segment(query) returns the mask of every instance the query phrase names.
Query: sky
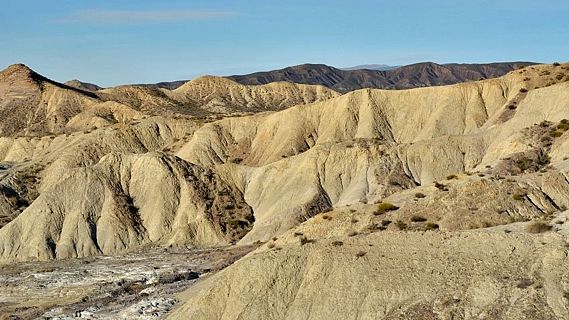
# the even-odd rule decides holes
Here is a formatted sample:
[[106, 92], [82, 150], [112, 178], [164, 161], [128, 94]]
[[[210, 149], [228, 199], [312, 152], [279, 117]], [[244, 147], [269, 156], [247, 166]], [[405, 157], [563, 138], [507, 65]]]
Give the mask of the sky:
[[401, 65], [426, 61], [441, 63], [479, 63], [505, 61], [533, 61], [546, 63], [569, 60], [569, 0], [403, 0], [391, 1], [283, 0], [279, 1], [263, 0], [170, 0], [0, 0], [0, 69], [15, 63], [25, 63], [36, 71], [57, 81], [76, 79], [104, 86], [132, 83], [147, 83], [190, 79], [203, 74], [228, 75], [275, 69], [305, 63], [322, 63], [339, 67], [367, 64]]

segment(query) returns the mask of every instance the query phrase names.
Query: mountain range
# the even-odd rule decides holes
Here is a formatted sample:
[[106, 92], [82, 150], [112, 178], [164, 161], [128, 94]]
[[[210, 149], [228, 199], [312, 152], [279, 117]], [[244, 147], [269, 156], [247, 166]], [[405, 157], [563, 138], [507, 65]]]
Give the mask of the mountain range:
[[366, 69], [344, 70], [321, 64], [306, 64], [289, 67], [283, 69], [242, 75], [229, 76], [229, 78], [239, 83], [248, 85], [263, 84], [279, 81], [285, 81], [297, 83], [322, 85], [342, 93], [365, 88], [392, 89], [407, 89], [419, 87], [447, 85], [461, 82], [478, 80], [498, 77], [516, 69], [534, 64], [530, 62], [512, 62], [481, 64], [438, 64], [430, 62], [421, 63], [403, 66], [388, 70], [376, 70]]

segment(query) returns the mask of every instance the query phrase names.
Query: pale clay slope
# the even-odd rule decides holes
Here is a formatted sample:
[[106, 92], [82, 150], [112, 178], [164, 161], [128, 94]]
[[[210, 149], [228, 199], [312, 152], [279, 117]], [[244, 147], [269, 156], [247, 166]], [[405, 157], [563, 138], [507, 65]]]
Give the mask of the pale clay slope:
[[[361, 90], [321, 103], [295, 107], [276, 113], [260, 114], [249, 117], [226, 119], [206, 125], [195, 133], [190, 141], [176, 154], [190, 162], [232, 172], [233, 179], [241, 182], [245, 198], [255, 211], [256, 221], [254, 228], [241, 242], [247, 243], [259, 240], [265, 241], [325, 208], [367, 200], [376, 201], [402, 189], [443, 179], [450, 174], [484, 169], [485, 165], [494, 165], [502, 158], [510, 154], [531, 149], [522, 138], [521, 130], [545, 120], [556, 122], [569, 117], [569, 82], [530, 91], [527, 96], [518, 90], [525, 86], [522, 74], [514, 73], [498, 79], [441, 87], [401, 91]], [[552, 145], [552, 163], [559, 163], [567, 153], [565, 136]], [[512, 101], [520, 101], [516, 111], [511, 111], [506, 107]], [[237, 160], [246, 166], [223, 163]], [[391, 176], [400, 188], [390, 185]], [[360, 143], [375, 146], [356, 147]], [[374, 141], [379, 136], [380, 142]], [[511, 194], [506, 197], [511, 201]]]
[[[499, 79], [444, 87], [398, 91], [362, 90], [320, 103], [294, 107], [280, 112], [259, 114], [247, 117], [231, 118], [205, 125], [194, 133], [192, 127], [184, 132], [183, 121], [167, 120], [179, 125], [160, 125], [158, 120], [144, 119], [141, 131], [116, 125], [87, 134], [53, 139], [3, 139], [3, 159], [23, 160], [26, 156], [47, 167], [41, 172], [40, 197], [14, 221], [0, 230], [1, 258], [6, 261], [81, 256], [96, 253], [114, 254], [142, 243], [207, 245], [230, 243], [250, 227], [250, 220], [244, 219], [240, 210], [251, 207], [255, 215], [254, 227], [240, 243], [249, 243], [277, 236], [327, 208], [365, 201], [371, 202], [397, 195], [403, 190], [443, 178], [448, 174], [481, 168], [512, 152], [530, 149], [519, 131], [544, 119], [555, 121], [569, 117], [567, 82], [532, 91], [525, 97], [519, 96], [523, 75], [515, 73]], [[134, 194], [125, 186], [131, 179], [109, 174], [127, 166], [127, 175], [151, 178], [154, 173], [124, 165], [149, 161], [147, 155], [128, 155], [167, 148], [175, 150], [186, 142], [177, 155], [189, 161], [178, 164], [196, 171], [212, 169], [220, 184], [232, 189], [233, 198], [219, 200], [226, 209], [217, 211], [218, 216], [180, 209], [175, 193], [158, 200], [142, 192]], [[558, 208], [565, 203], [566, 180], [553, 178], [537, 186], [534, 178], [519, 182], [528, 186], [528, 201], [503, 205], [509, 207], [508, 215], [513, 219], [538, 217], [545, 211]], [[112, 216], [113, 210], [104, 210], [102, 205], [120, 197], [131, 199], [137, 212], [153, 212], [143, 223], [144, 229], [156, 227], [150, 221], [165, 223], [154, 236], [141, 231], [134, 236], [130, 233], [135, 229], [123, 228], [113, 236], [93, 231], [107, 228], [104, 222], [93, 218]], [[200, 230], [217, 230], [208, 235], [188, 233], [178, 239], [176, 231], [190, 229], [191, 223], [174, 224], [180, 210], [181, 217], [207, 217]], [[460, 216], [448, 216], [457, 209], [450, 203], [439, 217], [442, 227], [451, 230], [469, 228], [456, 223]], [[95, 183], [87, 172], [95, 172], [105, 177], [99, 187], [79, 198], [67, 196], [74, 193], [75, 187]], [[166, 167], [155, 174], [168, 175], [167, 184], [153, 187], [153, 192], [174, 185], [193, 184]], [[21, 238], [22, 228], [38, 217], [55, 217], [42, 230], [29, 231]], [[552, 146], [553, 163], [562, 165], [566, 138], [561, 136]], [[487, 203], [493, 192], [477, 192], [482, 186], [464, 186], [464, 194], [474, 193], [479, 203]], [[496, 215], [496, 206], [483, 209], [485, 220], [505, 222]], [[513, 202], [508, 191], [520, 186], [510, 183], [502, 187], [504, 201]], [[116, 161], [101, 160], [107, 152], [125, 152]], [[520, 99], [516, 112], [507, 112], [506, 101]], [[170, 209], [160, 210], [141, 197], [152, 199]], [[126, 225], [139, 221], [135, 213], [126, 214]], [[78, 201], [89, 205], [84, 213], [74, 211]], [[190, 201], [194, 207], [213, 199], [197, 198]], [[216, 222], [220, 215], [235, 209], [235, 215]], [[89, 232], [76, 235], [75, 228], [62, 228], [65, 223]], [[219, 238], [220, 231], [229, 227], [232, 234]], [[163, 163], [168, 157], [154, 154], [155, 161]], [[226, 191], [213, 189], [208, 191], [221, 197]], [[433, 212], [441, 207], [433, 202]], [[105, 185], [122, 186], [108, 189]]]
[[[297, 244], [285, 244], [278, 250], [257, 250], [225, 270], [195, 285], [180, 297], [186, 303], [170, 315], [168, 319], [234, 320], [241, 319], [305, 319], [309, 320], [352, 319], [504, 319], [513, 320], [567, 319], [569, 315], [568, 305], [563, 295], [569, 288], [569, 272], [566, 266], [569, 262], [564, 238], [551, 234], [529, 237], [523, 234], [488, 233], [473, 231], [454, 233], [386, 232], [348, 238], [325, 239], [301, 246]], [[343, 245], [334, 245], [333, 241], [342, 241]]]
[[280, 82], [264, 85], [248, 86], [239, 84], [231, 80], [219, 77], [205, 76], [191, 81], [172, 91], [162, 90], [170, 97], [178, 101], [199, 105], [201, 109], [217, 112], [226, 113], [233, 108], [242, 111], [260, 111], [281, 110], [292, 106], [327, 100], [341, 94], [322, 86], [295, 84], [287, 82]]
[[14, 65], [0, 72], [0, 104], [1, 110], [0, 135], [4, 136], [23, 135], [43, 135], [47, 133], [59, 133], [88, 128], [96, 128], [112, 123], [140, 118], [141, 114], [128, 106], [115, 102], [104, 102], [91, 93], [83, 92], [56, 83], [42, 77], [23, 65]]
[[165, 245], [180, 243], [190, 243], [199, 247], [226, 244], [230, 241], [212, 221], [212, 217], [221, 217], [225, 202], [240, 205], [242, 211], [250, 210], [241, 198], [240, 192], [221, 181], [212, 173], [193, 167], [180, 159], [150, 153], [143, 155], [107, 154], [96, 166], [71, 170], [59, 183], [46, 189], [32, 205], [5, 228], [0, 229], [0, 256], [21, 260], [80, 257], [98, 254], [120, 252], [128, 248], [153, 242]]

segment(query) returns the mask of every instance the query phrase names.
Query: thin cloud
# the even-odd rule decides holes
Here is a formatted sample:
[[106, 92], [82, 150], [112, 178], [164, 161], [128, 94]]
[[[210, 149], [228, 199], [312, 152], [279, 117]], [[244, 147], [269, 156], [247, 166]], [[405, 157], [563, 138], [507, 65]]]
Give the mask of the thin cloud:
[[128, 23], [132, 24], [153, 23], [167, 23], [216, 19], [230, 17], [236, 15], [236, 12], [224, 11], [198, 10], [157, 10], [145, 11], [123, 10], [90, 10], [86, 11], [80, 11], [57, 21], [64, 23], [84, 23], [107, 24], [121, 24]]

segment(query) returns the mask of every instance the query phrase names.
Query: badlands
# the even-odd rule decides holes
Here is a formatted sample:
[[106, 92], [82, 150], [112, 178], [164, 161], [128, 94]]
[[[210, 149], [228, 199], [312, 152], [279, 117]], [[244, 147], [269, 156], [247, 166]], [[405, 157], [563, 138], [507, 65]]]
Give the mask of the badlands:
[[154, 86], [132, 85], [104, 88], [78, 81], [63, 84], [47, 79], [23, 65], [12, 65], [0, 74], [0, 319], [55, 318], [79, 318], [266, 319], [569, 319], [569, 221], [569, 63], [546, 65], [528, 65], [496, 78], [405, 90], [362, 89], [343, 93], [321, 85], [278, 82], [247, 86], [226, 78], [205, 76], [172, 89]]

